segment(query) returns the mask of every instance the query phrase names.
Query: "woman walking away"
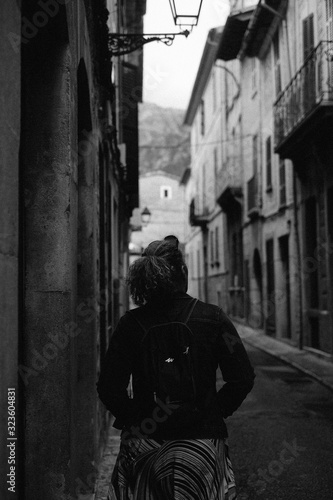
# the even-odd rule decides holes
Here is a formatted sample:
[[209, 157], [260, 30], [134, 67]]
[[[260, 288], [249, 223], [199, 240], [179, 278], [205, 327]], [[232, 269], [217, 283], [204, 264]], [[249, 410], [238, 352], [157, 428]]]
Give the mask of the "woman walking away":
[[[100, 399], [115, 417], [114, 427], [122, 430], [120, 449], [112, 476], [108, 500], [233, 500], [236, 496], [233, 471], [228, 452], [227, 429], [224, 420], [236, 410], [253, 387], [254, 373], [243, 345], [232, 323], [220, 308], [194, 299], [187, 294], [187, 269], [176, 239], [169, 236], [165, 240], [151, 242], [140, 258], [130, 266], [127, 280], [130, 293], [137, 308], [128, 312], [121, 318], [112, 338], [97, 386]], [[225, 384], [217, 392], [216, 385], [216, 371], [219, 366]], [[127, 389], [132, 375], [133, 394], [129, 395]]]

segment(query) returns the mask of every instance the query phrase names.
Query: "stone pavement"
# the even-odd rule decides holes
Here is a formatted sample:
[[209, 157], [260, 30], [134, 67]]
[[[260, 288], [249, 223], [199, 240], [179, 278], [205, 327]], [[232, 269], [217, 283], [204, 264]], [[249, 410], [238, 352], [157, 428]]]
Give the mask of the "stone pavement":
[[[247, 343], [275, 357], [301, 371], [305, 373], [333, 391], [333, 362], [328, 360], [323, 359], [316, 355], [305, 350], [300, 350], [287, 343], [277, 340], [264, 334], [262, 330], [255, 330], [242, 324], [234, 322], [238, 332], [246, 347]], [[95, 496], [95, 500], [106, 500], [107, 496], [108, 486], [119, 448], [120, 440], [120, 431], [114, 429], [111, 424], [109, 431], [108, 438], [102, 459], [99, 465], [99, 474]]]
[[114, 467], [119, 449], [120, 441], [120, 431], [112, 427], [113, 419], [111, 419], [110, 426], [107, 441], [105, 446], [102, 458], [99, 464], [98, 471], [98, 477], [96, 487], [96, 491], [95, 495], [94, 500], [106, 500], [107, 498], [108, 488], [113, 468]]

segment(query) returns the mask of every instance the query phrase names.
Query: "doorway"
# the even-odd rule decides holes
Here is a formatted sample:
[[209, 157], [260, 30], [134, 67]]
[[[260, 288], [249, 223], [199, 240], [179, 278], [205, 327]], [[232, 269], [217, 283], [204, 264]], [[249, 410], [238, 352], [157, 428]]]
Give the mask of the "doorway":
[[282, 300], [279, 301], [279, 328], [281, 332], [281, 336], [285, 338], [291, 338], [291, 315], [290, 296], [291, 298], [290, 289], [290, 278], [289, 255], [289, 235], [285, 235], [279, 238], [279, 247], [282, 270], [281, 276], [282, 280], [281, 284], [282, 292]]
[[262, 274], [262, 266], [260, 254], [257, 248], [254, 250], [253, 261], [253, 266], [255, 281], [256, 285], [253, 290], [253, 296], [251, 301], [253, 306], [252, 319], [255, 323], [254, 327], [262, 328], [263, 324], [263, 310], [262, 305], [263, 297]]
[[266, 241], [266, 261], [267, 283], [267, 302], [265, 314], [265, 326], [266, 334], [271, 335], [275, 335], [276, 331], [276, 315], [275, 292], [275, 283], [274, 260], [274, 239], [270, 239]]

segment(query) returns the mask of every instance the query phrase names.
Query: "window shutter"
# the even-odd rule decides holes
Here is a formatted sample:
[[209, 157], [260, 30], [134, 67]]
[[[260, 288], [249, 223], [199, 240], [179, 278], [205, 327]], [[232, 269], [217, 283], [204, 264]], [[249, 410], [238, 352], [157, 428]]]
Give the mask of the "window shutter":
[[273, 187], [272, 186], [272, 168], [271, 162], [272, 164], [271, 153], [271, 136], [269, 136], [266, 140], [266, 184], [267, 188]]
[[333, 0], [326, 0], [326, 37], [328, 41], [332, 41], [333, 39]]
[[211, 264], [214, 264], [214, 232], [212, 231], [210, 231], [210, 256]]
[[280, 93], [282, 88], [281, 71], [280, 51], [279, 44], [279, 32], [277, 31], [274, 37], [273, 42], [274, 64], [275, 78], [275, 82], [276, 96]]
[[303, 20], [303, 48], [304, 62], [309, 56], [314, 48], [314, 30], [313, 13]]
[[286, 203], [286, 178], [285, 163], [284, 159], [280, 159], [279, 171], [280, 183], [280, 206], [284, 206]]
[[258, 136], [256, 135], [254, 136], [253, 137], [253, 175], [256, 176], [258, 172]]
[[202, 137], [204, 134], [205, 136], [205, 103], [203, 99], [201, 100], [200, 109], [200, 129]]
[[219, 260], [219, 229], [216, 225], [215, 230], [215, 258], [218, 263]]

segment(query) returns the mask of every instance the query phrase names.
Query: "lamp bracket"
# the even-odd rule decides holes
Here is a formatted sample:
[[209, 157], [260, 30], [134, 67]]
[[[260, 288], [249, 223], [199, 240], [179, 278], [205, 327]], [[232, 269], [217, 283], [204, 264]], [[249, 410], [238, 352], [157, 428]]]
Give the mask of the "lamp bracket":
[[175, 36], [182, 35], [186, 37], [191, 33], [187, 30], [177, 33], [170, 33], [162, 34], [158, 33], [150, 34], [130, 34], [110, 33], [108, 36], [108, 45], [109, 51], [111, 56], [118, 56], [130, 53], [136, 50], [142, 48], [146, 44], [155, 41], [159, 41], [163, 43], [168, 46], [172, 45], [174, 40]]

